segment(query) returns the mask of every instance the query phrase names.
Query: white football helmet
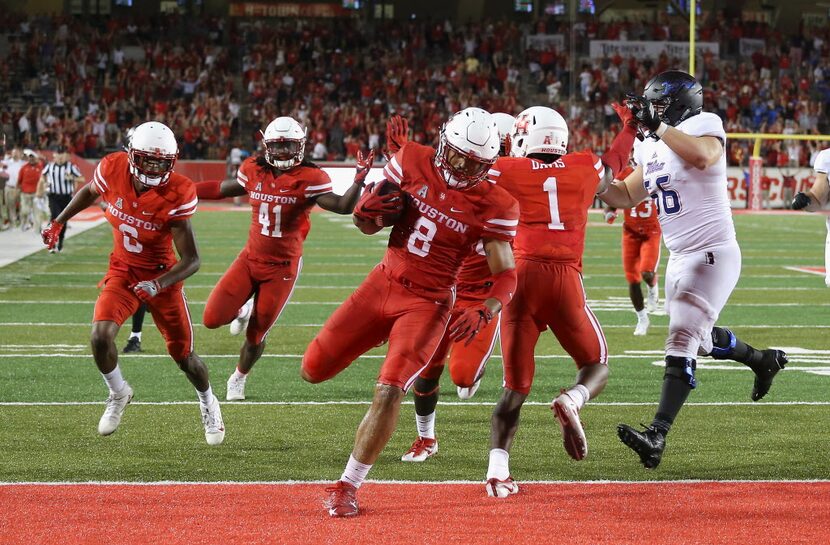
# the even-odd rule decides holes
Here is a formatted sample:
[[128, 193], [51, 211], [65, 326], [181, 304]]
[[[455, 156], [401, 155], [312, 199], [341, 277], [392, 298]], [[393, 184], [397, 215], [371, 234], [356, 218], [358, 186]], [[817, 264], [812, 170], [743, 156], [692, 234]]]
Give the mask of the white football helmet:
[[306, 140], [306, 129], [291, 117], [284, 116], [273, 119], [262, 133], [265, 158], [266, 162], [280, 170], [288, 170], [303, 162]]
[[506, 113], [493, 113], [492, 116], [496, 123], [498, 128], [500, 143], [500, 155], [505, 156], [505, 142], [507, 137], [511, 135], [512, 127], [516, 120], [516, 118]]
[[131, 173], [141, 184], [151, 187], [157, 187], [165, 185], [168, 181], [178, 155], [178, 145], [172, 130], [164, 124], [156, 121], [141, 123], [134, 130], [127, 144], [127, 149]]
[[563, 117], [556, 111], [548, 107], [536, 106], [522, 111], [517, 117], [511, 131], [511, 155], [515, 157], [524, 157], [533, 153], [566, 155], [569, 135], [567, 124]]
[[494, 164], [498, 156], [500, 143], [498, 129], [492, 115], [482, 109], [470, 107], [453, 114], [442, 127], [435, 161], [449, 187], [459, 190], [469, 189], [484, 180], [490, 167]]

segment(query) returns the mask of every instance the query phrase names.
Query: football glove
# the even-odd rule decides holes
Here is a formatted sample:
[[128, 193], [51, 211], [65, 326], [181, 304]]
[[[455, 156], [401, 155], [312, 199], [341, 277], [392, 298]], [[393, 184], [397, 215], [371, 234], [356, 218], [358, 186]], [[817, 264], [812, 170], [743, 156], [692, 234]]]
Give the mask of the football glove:
[[382, 216], [397, 214], [402, 208], [403, 204], [400, 193], [388, 193], [382, 196], [379, 191], [384, 183], [370, 183], [365, 188], [354, 209], [354, 215], [360, 219], [377, 223]]
[[65, 224], [52, 220], [41, 232], [43, 242], [50, 250], [56, 247], [60, 239], [60, 235], [65, 227]]
[[656, 132], [662, 122], [658, 115], [652, 103], [642, 96], [628, 94], [625, 102], [626, 106], [630, 109], [635, 119], [640, 126], [646, 129], [652, 134]]
[[623, 125], [632, 127], [636, 128], [638, 125], [637, 121], [631, 108], [621, 104], [617, 103], [612, 103], [611, 106], [617, 114], [621, 121]]
[[618, 216], [615, 210], [607, 210], [604, 214], [605, 221], [609, 224], [613, 224]]
[[145, 303], [160, 293], [161, 289], [159, 282], [156, 280], [145, 280], [129, 286], [140, 300]]
[[364, 185], [365, 180], [372, 167], [374, 159], [374, 150], [370, 150], [366, 156], [363, 155], [362, 151], [358, 151], [356, 166], [356, 171], [354, 181], [355, 184]]
[[466, 339], [465, 346], [470, 344], [476, 335], [482, 327], [487, 325], [493, 318], [493, 314], [487, 306], [481, 303], [466, 309], [453, 320], [448, 329], [450, 338], [454, 342], [459, 342]]
[[805, 192], [799, 192], [794, 196], [791, 207], [794, 210], [801, 210], [809, 206], [811, 202], [811, 198]]
[[386, 129], [387, 147], [390, 155], [394, 155], [402, 147], [408, 142], [408, 120], [399, 115], [393, 115], [387, 122]]

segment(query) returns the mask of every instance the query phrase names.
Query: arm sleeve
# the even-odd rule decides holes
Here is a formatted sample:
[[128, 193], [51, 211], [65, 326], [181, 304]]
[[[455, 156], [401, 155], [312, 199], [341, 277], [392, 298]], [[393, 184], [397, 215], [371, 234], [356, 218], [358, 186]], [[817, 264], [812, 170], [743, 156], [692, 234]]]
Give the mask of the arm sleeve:
[[516, 235], [519, 219], [519, 207], [517, 201], [505, 193], [505, 201], [510, 200], [504, 203], [504, 206], [492, 208], [483, 220], [483, 224], [482, 237], [496, 239], [511, 242]]
[[187, 186], [181, 194], [181, 197], [176, 207], [170, 210], [168, 220], [179, 220], [191, 217], [195, 212], [197, 207], [198, 199], [196, 192], [195, 184], [187, 178]]
[[305, 188], [304, 192], [306, 198], [313, 198], [333, 191], [333, 189], [330, 177], [326, 172], [321, 169], [317, 169], [317, 175], [313, 177]]

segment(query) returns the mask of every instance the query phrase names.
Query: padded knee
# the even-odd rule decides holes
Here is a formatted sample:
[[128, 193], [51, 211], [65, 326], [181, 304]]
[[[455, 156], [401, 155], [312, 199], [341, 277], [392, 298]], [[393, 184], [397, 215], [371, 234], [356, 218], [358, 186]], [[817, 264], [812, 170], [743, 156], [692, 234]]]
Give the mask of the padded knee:
[[692, 389], [696, 388], [696, 380], [695, 376], [696, 364], [696, 360], [692, 358], [672, 356], [665, 356], [666, 365], [664, 377], [674, 377], [684, 382]]
[[669, 333], [666, 343], [666, 351], [668, 355], [690, 358], [695, 358], [698, 354], [698, 349], [703, 345], [707, 348], [710, 341], [710, 332], [716, 318], [716, 313], [709, 303], [702, 297], [690, 291], [680, 291], [671, 299]]
[[309, 345], [303, 357], [301, 368], [301, 375], [303, 379], [311, 383], [318, 383], [328, 379], [331, 375], [327, 373], [325, 363], [329, 357], [320, 345], [318, 340], [314, 339]]
[[711, 335], [713, 347], [709, 355], [715, 359], [729, 359], [733, 356], [734, 350], [737, 344], [737, 338], [728, 328], [713, 327]]

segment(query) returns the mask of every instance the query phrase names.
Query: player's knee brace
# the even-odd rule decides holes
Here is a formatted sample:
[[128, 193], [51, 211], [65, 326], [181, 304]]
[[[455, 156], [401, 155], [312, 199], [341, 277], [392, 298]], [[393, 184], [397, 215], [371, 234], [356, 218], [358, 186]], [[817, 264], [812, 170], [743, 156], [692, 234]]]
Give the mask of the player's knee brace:
[[696, 360], [692, 358], [673, 356], [665, 356], [666, 365], [664, 377], [671, 377], [676, 378], [684, 382], [692, 389], [696, 388], [696, 380], [695, 376], [696, 364]]
[[737, 338], [728, 328], [713, 327], [711, 335], [713, 347], [709, 355], [715, 359], [731, 359], [737, 344]]

